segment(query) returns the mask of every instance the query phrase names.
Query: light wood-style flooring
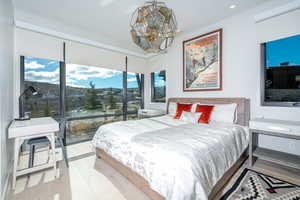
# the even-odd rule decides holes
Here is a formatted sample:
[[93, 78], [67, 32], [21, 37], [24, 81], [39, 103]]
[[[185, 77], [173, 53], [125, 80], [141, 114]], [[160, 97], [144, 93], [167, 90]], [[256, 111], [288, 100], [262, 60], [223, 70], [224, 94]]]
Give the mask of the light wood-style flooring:
[[[102, 160], [98, 159], [93, 152], [90, 142], [82, 143], [68, 146], [68, 152], [70, 160], [69, 168], [66, 167], [63, 161], [59, 161], [59, 178], [54, 179], [53, 169], [45, 170], [29, 175], [31, 176], [26, 175], [18, 178], [16, 188], [14, 191], [10, 191], [9, 200], [150, 200], [147, 196], [111, 167]], [[257, 161], [254, 166], [253, 169], [272, 176], [300, 185], [300, 172], [291, 168], [282, 167], [261, 161]], [[37, 153], [35, 164], [39, 164], [47, 161], [49, 152], [44, 150]], [[26, 154], [21, 157], [20, 166], [22, 168], [26, 167], [28, 163], [28, 155]], [[247, 161], [228, 184], [225, 188], [230, 186], [233, 181], [237, 178], [240, 171], [247, 166]], [[222, 195], [222, 191], [220, 191], [216, 198], [217, 200]], [[61, 157], [61, 153], [58, 153], [59, 157]]]

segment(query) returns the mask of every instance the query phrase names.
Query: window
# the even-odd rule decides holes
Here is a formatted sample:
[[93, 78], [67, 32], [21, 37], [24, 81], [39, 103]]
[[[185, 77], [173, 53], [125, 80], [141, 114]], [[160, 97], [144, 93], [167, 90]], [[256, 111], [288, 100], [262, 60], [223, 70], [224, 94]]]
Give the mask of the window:
[[[143, 107], [143, 93], [144, 75], [137, 73], [127, 73], [126, 79], [126, 72], [105, 68], [72, 64], [66, 64], [62, 62], [38, 58], [27, 57], [21, 56], [21, 91], [32, 85], [38, 91], [39, 95], [33, 96], [27, 95], [24, 103], [25, 107], [24, 110], [31, 113], [31, 117], [42, 117], [51, 116], [57, 118], [66, 118], [67, 122], [66, 124], [65, 143], [70, 144], [92, 139], [98, 127], [104, 124], [129, 119], [136, 119], [138, 109]], [[124, 95], [126, 90], [127, 102]]]
[[261, 45], [262, 55], [262, 61], [263, 59], [262, 68], [263, 71], [262, 76], [262, 105], [279, 106], [299, 106], [300, 104], [300, 39], [300, 35], [295, 36], [289, 37], [264, 43]]
[[154, 102], [165, 102], [166, 100], [166, 72], [164, 69], [163, 71], [157, 72], [155, 72], [151, 73], [151, 101]]
[[52, 116], [54, 117], [60, 115], [60, 100], [59, 102], [60, 92], [59, 84], [60, 78], [60, 65], [59, 61], [29, 57], [21, 57], [21, 59], [24, 64], [24, 72], [23, 76], [24, 80], [24, 84], [21, 83], [21, 89], [22, 91], [30, 86], [32, 86], [38, 91], [38, 95], [34, 96], [26, 96], [24, 104], [25, 108], [24, 109], [25, 112], [30, 112], [30, 117], [41, 117]]

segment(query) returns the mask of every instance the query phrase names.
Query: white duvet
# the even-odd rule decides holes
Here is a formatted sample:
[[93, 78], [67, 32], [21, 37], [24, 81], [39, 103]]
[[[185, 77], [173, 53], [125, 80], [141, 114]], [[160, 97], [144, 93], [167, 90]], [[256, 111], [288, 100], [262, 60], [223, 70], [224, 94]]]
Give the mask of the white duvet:
[[93, 146], [101, 149], [143, 177], [147, 180], [151, 188], [166, 198], [166, 200], [206, 200], [213, 187], [223, 175], [237, 160], [248, 145], [248, 128], [231, 124], [214, 123], [209, 125], [203, 124], [194, 124], [174, 119], [170, 116], [166, 116], [147, 119], [117, 122], [101, 126], [98, 130], [93, 139]]

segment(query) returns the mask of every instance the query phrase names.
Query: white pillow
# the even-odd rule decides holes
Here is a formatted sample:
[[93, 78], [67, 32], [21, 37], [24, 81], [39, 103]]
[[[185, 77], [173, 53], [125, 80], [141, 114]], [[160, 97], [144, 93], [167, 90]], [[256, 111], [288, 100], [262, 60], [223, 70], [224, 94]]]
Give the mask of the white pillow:
[[181, 115], [180, 120], [181, 120], [192, 123], [198, 123], [198, 121], [202, 113], [200, 112], [194, 113], [196, 112], [189, 112], [183, 111]]
[[223, 122], [225, 122], [234, 123], [236, 119], [236, 110], [237, 104], [233, 103], [234, 104], [215, 104], [210, 118], [210, 121]]
[[170, 102], [169, 104], [169, 108], [168, 112], [169, 110], [168, 114], [174, 116], [175, 116], [175, 115], [177, 108], [177, 103], [173, 102]]

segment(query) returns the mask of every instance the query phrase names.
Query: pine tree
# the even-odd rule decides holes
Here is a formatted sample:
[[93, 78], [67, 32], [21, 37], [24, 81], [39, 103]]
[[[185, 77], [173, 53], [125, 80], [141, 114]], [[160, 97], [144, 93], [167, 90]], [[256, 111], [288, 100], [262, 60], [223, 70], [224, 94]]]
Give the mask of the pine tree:
[[32, 114], [34, 112], [34, 108], [33, 104], [30, 104], [30, 108], [29, 109]]
[[91, 80], [90, 85], [91, 88], [87, 90], [86, 95], [85, 93], [86, 99], [86, 107], [87, 109], [91, 109], [102, 108], [102, 107], [101, 103], [97, 100], [97, 92], [95, 88], [95, 83], [94, 85], [92, 81]]
[[49, 101], [47, 98], [46, 103], [44, 110], [44, 115], [45, 117], [50, 116], [50, 110], [49, 105]]
[[110, 109], [116, 109], [116, 100], [113, 95], [112, 88], [110, 88], [110, 90], [108, 100], [108, 104]]
[[65, 108], [64, 108], [67, 113], [70, 109], [69, 106], [69, 102], [73, 103], [70, 101], [72, 101], [71, 97], [65, 97], [66, 101], [65, 102]]

